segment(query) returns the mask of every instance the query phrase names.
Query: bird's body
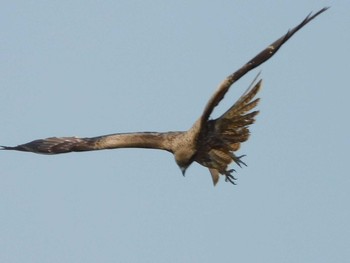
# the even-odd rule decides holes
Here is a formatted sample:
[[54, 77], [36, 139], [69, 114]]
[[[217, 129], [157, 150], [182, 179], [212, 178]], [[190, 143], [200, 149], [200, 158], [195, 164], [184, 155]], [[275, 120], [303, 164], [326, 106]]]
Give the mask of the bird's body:
[[220, 85], [208, 102], [203, 113], [190, 129], [186, 131], [168, 132], [161, 133], [155, 132], [122, 133], [88, 138], [66, 137], [54, 137], [36, 140], [31, 142], [13, 147], [5, 146], [1, 146], [1, 150], [11, 150], [24, 151], [45, 154], [58, 154], [62, 153], [124, 148], [147, 148], [165, 150], [173, 154], [176, 162], [184, 174], [190, 164], [196, 162], [208, 168], [209, 168], [214, 184], [217, 183], [220, 174], [225, 176], [227, 180], [233, 183], [235, 179], [232, 175], [233, 169], [228, 170], [228, 165], [233, 162], [240, 166], [245, 164], [241, 159], [242, 156], [236, 156], [235, 152], [240, 148], [240, 144], [246, 141], [249, 136], [249, 127], [255, 120], [258, 111], [252, 111], [260, 100], [254, 98], [260, 89], [262, 81], [253, 82], [249, 88], [237, 101], [230, 109], [217, 119], [211, 120], [210, 115], [232, 85], [235, 82], [251, 70], [260, 65], [273, 56], [284, 43], [295, 33], [314, 18], [328, 8], [323, 8], [315, 14], [307, 17], [304, 21], [274, 42], [238, 70], [226, 78]]

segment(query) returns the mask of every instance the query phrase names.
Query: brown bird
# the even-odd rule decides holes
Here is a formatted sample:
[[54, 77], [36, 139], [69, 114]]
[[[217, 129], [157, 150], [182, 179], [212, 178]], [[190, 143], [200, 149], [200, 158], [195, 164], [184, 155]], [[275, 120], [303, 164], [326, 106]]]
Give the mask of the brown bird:
[[212, 176], [214, 185], [219, 181], [219, 175], [224, 175], [226, 180], [234, 184], [235, 177], [231, 174], [235, 169], [228, 170], [228, 166], [233, 160], [238, 166], [247, 165], [240, 159], [244, 156], [236, 156], [235, 152], [240, 148], [240, 144], [249, 138], [249, 127], [255, 120], [258, 111], [252, 111], [260, 100], [254, 98], [261, 86], [262, 81], [255, 79], [250, 87], [236, 102], [233, 106], [217, 119], [210, 119], [211, 114], [233, 83], [250, 71], [263, 63], [274, 55], [282, 45], [300, 29], [317, 16], [329, 8], [324, 8], [313, 15], [309, 14], [302, 22], [270, 45], [235, 72], [227, 77], [220, 85], [208, 102], [202, 115], [188, 131], [166, 132], [153, 132], [120, 133], [89, 138], [65, 137], [54, 137], [36, 140], [13, 147], [7, 146], [0, 146], [2, 150], [10, 150], [23, 151], [44, 154], [52, 154], [122, 148], [148, 148], [165, 150], [173, 154], [176, 162], [184, 175], [187, 169], [194, 161], [208, 168]]

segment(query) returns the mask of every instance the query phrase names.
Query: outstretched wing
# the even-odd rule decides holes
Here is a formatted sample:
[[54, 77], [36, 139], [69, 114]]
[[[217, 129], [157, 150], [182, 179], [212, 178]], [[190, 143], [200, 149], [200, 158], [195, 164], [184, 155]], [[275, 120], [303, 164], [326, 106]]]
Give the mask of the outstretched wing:
[[0, 146], [0, 149], [5, 150], [13, 150], [30, 152], [44, 154], [56, 154], [72, 152], [90, 151], [106, 149], [127, 148], [146, 148], [166, 150], [172, 152], [172, 140], [182, 132], [157, 133], [155, 132], [141, 132], [139, 133], [126, 133], [106, 135], [102, 136], [89, 138], [67, 137], [54, 137], [43, 139], [35, 140], [31, 142], [12, 147], [8, 146]]
[[232, 84], [238, 80], [247, 73], [253, 69], [257, 67], [266, 61], [274, 55], [285, 42], [286, 42], [299, 30], [316, 17], [328, 9], [328, 7], [325, 7], [313, 15], [309, 14], [301, 23], [289, 31], [284, 35], [271, 44], [252, 59], [235, 72], [227, 77], [220, 85], [208, 102], [201, 117], [200, 122], [200, 127], [202, 127], [209, 118], [213, 110], [224, 97], [224, 96]]

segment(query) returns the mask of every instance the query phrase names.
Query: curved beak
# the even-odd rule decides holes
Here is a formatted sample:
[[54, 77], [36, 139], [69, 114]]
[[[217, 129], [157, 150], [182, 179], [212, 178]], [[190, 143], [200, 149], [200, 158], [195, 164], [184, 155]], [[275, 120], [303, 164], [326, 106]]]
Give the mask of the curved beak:
[[185, 176], [186, 170], [188, 168], [184, 167], [180, 167], [181, 171], [183, 176]]

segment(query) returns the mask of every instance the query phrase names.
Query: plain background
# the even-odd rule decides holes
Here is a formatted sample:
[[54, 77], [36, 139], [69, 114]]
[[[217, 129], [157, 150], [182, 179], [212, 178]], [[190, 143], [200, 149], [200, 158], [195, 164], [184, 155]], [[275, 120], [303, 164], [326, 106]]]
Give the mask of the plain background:
[[200, 115], [207, 101], [223, 78], [237, 69], [273, 41], [304, 19], [308, 13], [327, 6], [331, 8], [299, 32], [270, 60], [234, 85], [216, 110], [213, 117], [219, 116], [242, 94], [259, 70], [264, 81], [257, 122], [251, 127], [252, 137], [242, 147], [239, 154], [248, 154], [244, 159], [249, 167], [237, 168], [238, 185], [234, 186], [221, 180], [214, 189], [208, 170], [195, 163], [191, 166], [184, 178], [169, 153], [155, 150], [129, 149], [49, 156], [17, 152], [0, 152], [0, 262], [253, 262], [347, 262], [350, 256], [350, 220], [349, 125], [350, 1], [185, 1], [5, 1], [0, 6], [0, 145], [14, 145], [52, 136], [94, 136], [119, 132], [187, 130]]

